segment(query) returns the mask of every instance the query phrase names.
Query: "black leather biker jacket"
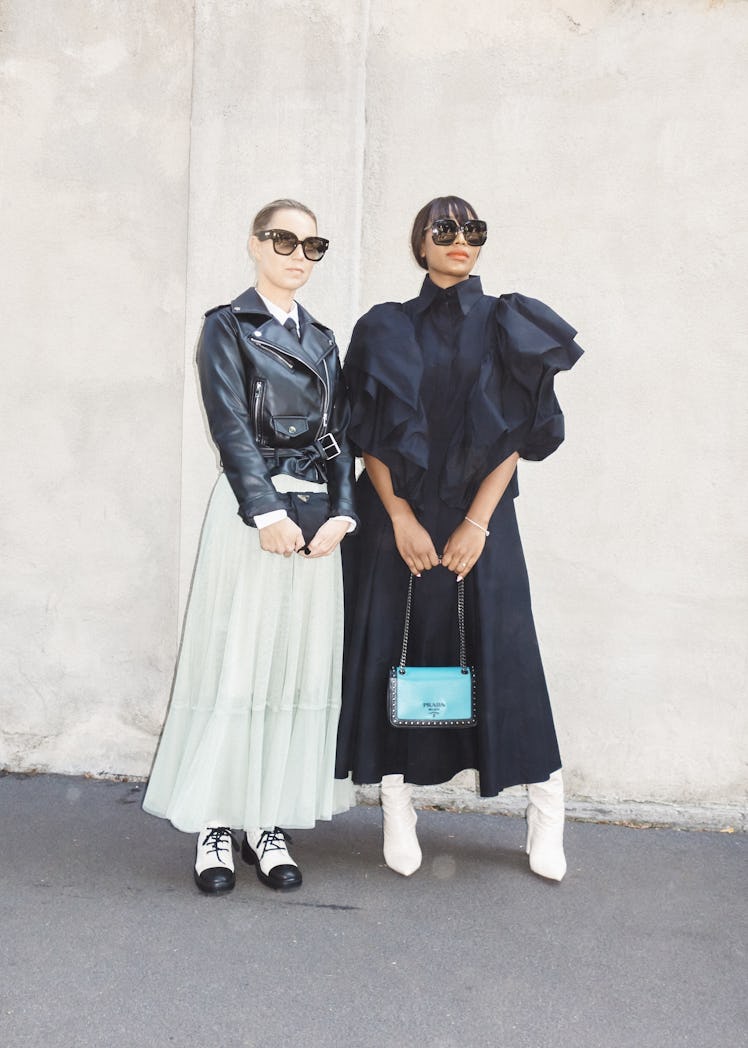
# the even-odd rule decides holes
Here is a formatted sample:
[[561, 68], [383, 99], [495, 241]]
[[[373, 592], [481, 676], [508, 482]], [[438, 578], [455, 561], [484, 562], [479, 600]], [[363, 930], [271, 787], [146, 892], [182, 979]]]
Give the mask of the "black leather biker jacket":
[[241, 518], [251, 526], [255, 515], [286, 507], [269, 478], [277, 473], [288, 473], [307, 481], [327, 483], [332, 515], [354, 516], [354, 461], [346, 436], [350, 412], [334, 335], [299, 305], [301, 339], [284, 328], [269, 312], [253, 287], [228, 304], [206, 313], [197, 353], [201, 392], [213, 440], [219, 450], [224, 471], [237, 498]]

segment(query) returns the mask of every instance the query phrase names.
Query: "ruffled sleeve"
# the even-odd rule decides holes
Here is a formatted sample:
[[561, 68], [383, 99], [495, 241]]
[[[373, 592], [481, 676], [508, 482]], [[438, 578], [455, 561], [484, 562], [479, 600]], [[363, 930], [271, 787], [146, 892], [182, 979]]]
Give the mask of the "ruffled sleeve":
[[584, 352], [574, 341], [575, 329], [542, 302], [516, 293], [503, 296], [495, 301], [495, 343], [484, 359], [468, 405], [466, 416], [466, 437], [461, 453], [455, 448], [451, 466], [456, 474], [462, 454], [462, 472], [477, 483], [513, 452], [528, 460], [541, 460], [554, 452], [564, 439], [564, 418], [554, 391], [554, 378], [559, 371], [570, 369]]
[[576, 330], [546, 305], [539, 301], [517, 293], [503, 296], [498, 300], [496, 316], [499, 332], [499, 351], [508, 377], [504, 384], [504, 406], [510, 428], [516, 431], [519, 439], [516, 449], [523, 459], [542, 460], [554, 451], [564, 440], [564, 417], [554, 391], [554, 379], [557, 373], [571, 369], [584, 352], [575, 342]]
[[428, 464], [428, 437], [426, 421], [419, 393], [423, 371], [422, 353], [416, 340], [412, 322], [398, 303], [384, 303], [374, 307], [356, 323], [344, 365], [344, 375], [348, 389], [352, 413], [347, 435], [359, 454], [367, 451], [389, 466], [396, 494], [413, 493], [418, 487]]

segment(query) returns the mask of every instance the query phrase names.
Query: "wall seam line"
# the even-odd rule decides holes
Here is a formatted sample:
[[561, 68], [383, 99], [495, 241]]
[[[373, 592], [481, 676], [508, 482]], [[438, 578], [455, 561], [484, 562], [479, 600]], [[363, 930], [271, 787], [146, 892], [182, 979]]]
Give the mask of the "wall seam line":
[[362, 313], [362, 290], [363, 286], [362, 263], [364, 256], [363, 238], [364, 234], [364, 217], [365, 183], [367, 168], [368, 126], [368, 64], [371, 21], [371, 0], [363, 0], [362, 13], [363, 30], [362, 37], [362, 70], [359, 83], [361, 140], [358, 152], [358, 159], [356, 215], [356, 223], [358, 232], [356, 254], [354, 261], [355, 283], [354, 294], [355, 298], [354, 323]]
[[187, 382], [187, 359], [188, 319], [187, 313], [189, 297], [188, 288], [190, 263], [192, 202], [191, 198], [192, 180], [192, 134], [195, 91], [197, 35], [196, 30], [198, 0], [192, 0], [191, 55], [190, 87], [188, 113], [187, 169], [184, 237], [184, 284], [183, 311], [181, 411], [179, 470], [179, 525], [176, 546], [177, 584], [177, 606], [176, 639], [178, 645], [181, 637], [181, 617], [183, 583], [182, 578], [182, 546], [183, 512], [185, 486], [184, 467], [185, 417]]

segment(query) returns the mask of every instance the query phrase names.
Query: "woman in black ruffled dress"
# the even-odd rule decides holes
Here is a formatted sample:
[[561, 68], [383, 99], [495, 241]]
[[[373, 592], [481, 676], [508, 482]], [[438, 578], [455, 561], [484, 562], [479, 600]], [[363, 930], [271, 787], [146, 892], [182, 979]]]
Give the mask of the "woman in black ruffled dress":
[[[559, 446], [564, 436], [563, 417], [552, 386], [556, 372], [570, 369], [583, 352], [574, 342], [575, 330], [542, 303], [519, 294], [485, 296], [479, 278], [470, 275], [488, 233], [473, 207], [459, 197], [433, 199], [416, 216], [410, 241], [417, 263], [428, 272], [417, 299], [374, 306], [356, 325], [344, 367], [353, 406], [349, 437], [363, 455], [366, 468], [356, 487], [361, 529], [345, 548], [346, 632], [343, 706], [339, 729], [336, 775], [362, 783], [381, 782], [385, 862], [400, 874], [411, 875], [421, 864], [410, 786], [445, 782], [463, 769], [478, 769], [481, 796], [494, 796], [507, 786], [528, 783], [528, 852], [533, 872], [560, 881], [566, 869], [563, 847], [564, 806], [560, 756], [534, 627], [526, 569], [513, 503], [518, 493], [516, 465], [519, 458], [542, 460]], [[476, 668], [478, 726], [464, 729], [394, 728], [388, 722], [386, 703], [388, 670], [399, 659], [409, 574], [416, 576], [408, 653], [408, 665], [445, 665], [459, 662], [455, 582], [464, 577], [468, 660]]]

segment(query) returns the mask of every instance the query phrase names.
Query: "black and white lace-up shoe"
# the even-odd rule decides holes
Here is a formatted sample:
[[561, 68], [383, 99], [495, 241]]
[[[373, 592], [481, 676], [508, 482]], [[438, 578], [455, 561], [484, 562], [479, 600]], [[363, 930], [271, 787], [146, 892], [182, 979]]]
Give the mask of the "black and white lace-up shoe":
[[277, 827], [271, 830], [248, 830], [242, 844], [241, 854], [245, 862], [255, 866], [258, 879], [267, 886], [280, 891], [291, 890], [300, 887], [302, 880], [302, 874], [297, 864], [290, 855], [285, 841], [292, 838], [281, 829]]
[[235, 873], [233, 857], [233, 850], [237, 846], [230, 829], [224, 826], [218, 827], [207, 827], [198, 835], [194, 873], [195, 882], [202, 891], [214, 894], [232, 890], [235, 885]]

